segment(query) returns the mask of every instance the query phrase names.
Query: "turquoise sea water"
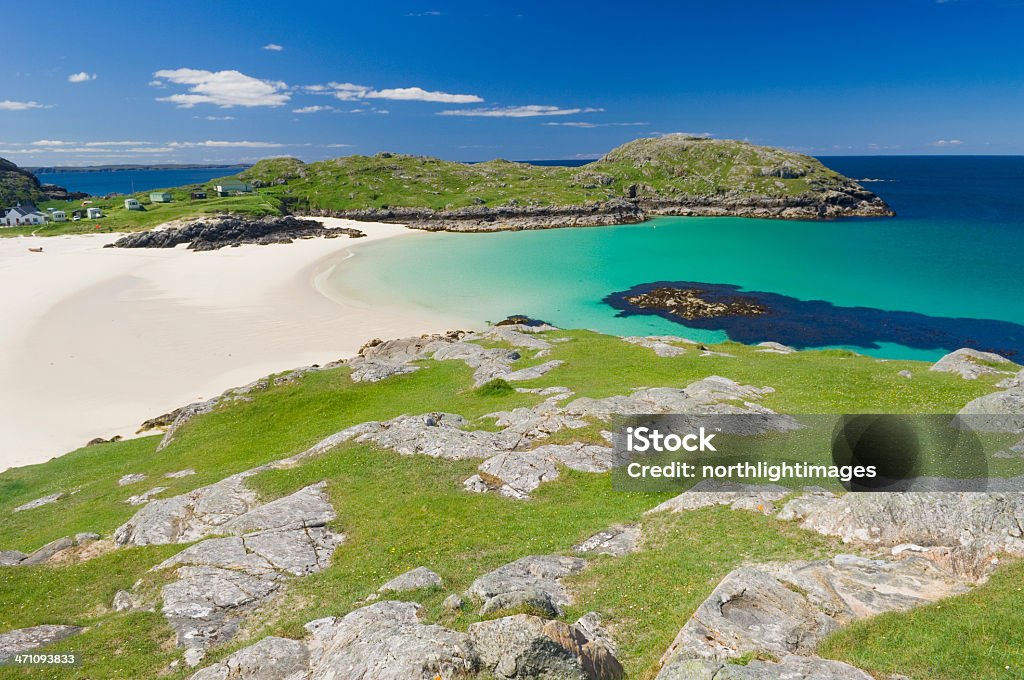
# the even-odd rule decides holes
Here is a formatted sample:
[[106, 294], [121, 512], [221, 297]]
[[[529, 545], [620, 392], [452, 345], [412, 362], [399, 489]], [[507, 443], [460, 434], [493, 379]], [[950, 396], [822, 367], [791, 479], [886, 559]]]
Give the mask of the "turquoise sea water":
[[[805, 222], [718, 218], [659, 218], [640, 225], [477, 234], [439, 233], [367, 244], [331, 274], [330, 284], [370, 302], [434, 310], [477, 322], [499, 320], [512, 313], [526, 314], [566, 328], [588, 328], [615, 334], [677, 334], [703, 341], [724, 340], [725, 332], [690, 329], [666, 319], [648, 316], [619, 317], [602, 299], [610, 293], [661, 280], [726, 284], [841, 305], [923, 313], [932, 316], [994, 319], [1024, 324], [1024, 294], [1020, 267], [1024, 250], [1024, 157], [873, 157], [824, 159], [828, 165], [852, 177], [886, 180], [864, 184], [887, 200], [899, 214], [896, 218]], [[877, 349], [850, 347], [863, 353], [892, 358], [934, 359], [952, 348], [916, 349], [886, 343]]]

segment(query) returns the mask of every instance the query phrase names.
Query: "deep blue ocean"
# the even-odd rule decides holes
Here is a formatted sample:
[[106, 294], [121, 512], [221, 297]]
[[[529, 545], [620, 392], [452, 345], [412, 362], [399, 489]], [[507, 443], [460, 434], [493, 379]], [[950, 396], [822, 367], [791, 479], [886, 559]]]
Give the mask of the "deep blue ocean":
[[[963, 345], [1004, 351], [1018, 359], [1024, 355], [1024, 275], [1024, 157], [833, 157], [820, 159], [828, 166], [861, 182], [895, 208], [897, 218], [789, 221], [730, 218], [658, 218], [640, 225], [477, 234], [438, 233], [358, 245], [354, 257], [334, 269], [329, 281], [339, 289], [380, 304], [435, 311], [477, 323], [499, 320], [510, 314], [528, 314], [566, 328], [588, 328], [621, 335], [674, 333], [705, 341], [731, 339], [757, 340], [758, 330], [693, 328], [652, 315], [621, 316], [608, 297], [654, 281], [719, 284], [762, 294], [811, 322], [803, 327], [820, 330], [831, 324], [850, 333], [796, 338], [793, 343], [808, 347], [845, 347], [880, 357], [932, 359]], [[777, 340], [786, 329], [776, 324], [761, 331], [761, 340]]]
[[60, 185], [73, 192], [83, 192], [96, 196], [102, 196], [109, 193], [118, 193], [129, 194], [133, 192], [140, 192], [206, 182], [212, 179], [237, 174], [240, 169], [236, 168], [166, 169], [37, 173], [40, 182]]

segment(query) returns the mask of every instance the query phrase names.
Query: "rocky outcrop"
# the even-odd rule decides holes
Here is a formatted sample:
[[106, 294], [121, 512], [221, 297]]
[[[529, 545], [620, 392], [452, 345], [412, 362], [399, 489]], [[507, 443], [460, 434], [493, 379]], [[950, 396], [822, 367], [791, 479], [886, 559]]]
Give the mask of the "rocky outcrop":
[[572, 552], [589, 553], [619, 557], [638, 551], [642, 537], [641, 528], [637, 525], [616, 525], [595, 534], [584, 541], [572, 547]]
[[[875, 560], [849, 555], [841, 555], [826, 561], [760, 565], [739, 568], [728, 575], [686, 623], [662, 659], [663, 669], [658, 680], [710, 676], [684, 674], [688, 660], [697, 659], [719, 662], [749, 654], [780, 659], [785, 663], [788, 656], [813, 657], [816, 647], [827, 634], [852, 621], [891, 611], [902, 611], [966, 591], [966, 587], [949, 573], [920, 558], [902, 561]], [[703, 672], [709, 665], [689, 663], [691, 670]], [[795, 660], [787, 663], [796, 668], [806, 664]], [[830, 672], [853, 672], [846, 669], [825, 668]]]
[[14, 508], [13, 511], [15, 513], [38, 508], [50, 504], [54, 503], [64, 498], [66, 494], [62, 492], [56, 492], [28, 502]]
[[0, 634], [0, 664], [19, 654], [32, 651], [44, 646], [55, 643], [80, 633], [85, 629], [77, 626], [65, 625], [42, 625], [33, 627], [13, 630]]
[[334, 238], [344, 235], [354, 238], [366, 236], [363, 232], [355, 229], [326, 227], [321, 223], [313, 220], [299, 219], [291, 216], [254, 218], [230, 215], [215, 217], [207, 217], [180, 225], [167, 225], [163, 228], [124, 236], [106, 247], [123, 248], [172, 248], [182, 244], [188, 244], [188, 250], [205, 251], [246, 244], [259, 244], [290, 243], [294, 240], [317, 237]]
[[705, 478], [683, 493], [666, 501], [651, 509], [648, 513], [667, 512], [679, 512], [721, 505], [727, 505], [736, 510], [752, 510], [767, 514], [774, 511], [776, 502], [791, 494], [792, 490], [782, 486], [767, 484], [746, 484], [727, 482]]
[[849, 493], [840, 497], [824, 493], [812, 494], [789, 501], [778, 515], [781, 520], [798, 520], [803, 527], [827, 535], [840, 537], [844, 542], [894, 547], [909, 544], [923, 548], [936, 548], [949, 553], [948, 566], [965, 577], [975, 578], [990, 571], [995, 557], [1001, 554], [1024, 555], [1024, 493], [930, 492], [908, 493]]
[[0, 552], [0, 566], [31, 566], [45, 564], [62, 558], [80, 548], [84, 548], [94, 543], [101, 537], [97, 533], [81, 532], [72, 537], [68, 536], [53, 540], [28, 554], [18, 551], [5, 550]]
[[509, 594], [527, 593], [532, 597], [540, 593], [541, 599], [549, 603], [553, 611], [560, 612], [560, 607], [571, 603], [570, 595], [559, 579], [581, 572], [586, 566], [585, 560], [578, 558], [553, 555], [524, 557], [477, 578], [468, 589], [467, 594], [479, 601], [487, 611], [498, 611], [508, 607], [487, 606], [494, 599], [509, 600]]
[[624, 342], [645, 347], [652, 350], [657, 356], [665, 358], [671, 358], [683, 355], [686, 350], [678, 345], [678, 343], [695, 344], [691, 341], [675, 336], [631, 336], [622, 338]]
[[429, 569], [421, 566], [404, 573], [390, 580], [381, 586], [378, 591], [382, 593], [391, 592], [402, 592], [427, 588], [439, 588], [443, 586], [443, 581], [436, 573]]
[[1020, 433], [1024, 432], [1024, 385], [1019, 384], [1019, 376], [1000, 382], [999, 386], [1006, 386], [1004, 390], [979, 397], [966, 404], [958, 413], [954, 424], [964, 429], [987, 432]]
[[484, 461], [479, 467], [479, 473], [466, 480], [464, 486], [469, 490], [478, 492], [492, 490], [510, 498], [525, 499], [542, 483], [554, 480], [559, 476], [557, 465], [563, 465], [572, 469], [587, 472], [606, 472], [616, 465], [615, 450], [609, 447], [578, 443], [563, 445], [544, 445], [528, 451], [511, 451], [500, 453]]
[[253, 645], [242, 649], [232, 654], [222, 661], [204, 669], [193, 675], [191, 680], [295, 680], [303, 678], [309, 662], [309, 652], [303, 642], [279, 637], [267, 637]]
[[744, 665], [712, 660], [680, 658], [672, 662], [659, 673], [656, 680], [874, 680], [872, 676], [859, 669], [844, 663], [815, 657], [806, 657], [790, 655], [784, 657], [778, 662], [763, 660], [754, 660]]
[[[930, 371], [952, 373], [969, 380], [973, 380], [982, 375], [996, 375], [1007, 372], [1017, 367], [1005, 357], [995, 353], [978, 351], [970, 348], [961, 348], [942, 357], [929, 369]], [[988, 364], [1005, 365], [1005, 369], [996, 368]]]

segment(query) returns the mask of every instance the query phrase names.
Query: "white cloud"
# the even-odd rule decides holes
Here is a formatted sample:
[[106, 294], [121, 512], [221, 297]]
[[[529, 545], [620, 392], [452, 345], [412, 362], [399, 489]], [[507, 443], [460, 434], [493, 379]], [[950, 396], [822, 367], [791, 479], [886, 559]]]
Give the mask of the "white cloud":
[[91, 74], [82, 70], [81, 72], [75, 73], [68, 76], [68, 82], [73, 83], [81, 83], [91, 81], [96, 79], [97, 75], [94, 73]]
[[523, 118], [528, 117], [573, 115], [580, 113], [602, 112], [603, 108], [561, 108], [556, 106], [542, 105], [522, 105], [516, 106], [496, 107], [441, 111], [436, 115], [451, 116], [497, 117]]
[[128, 140], [126, 141], [105, 141], [87, 142], [84, 146], [141, 146], [150, 145], [153, 143], [146, 141], [134, 141]]
[[237, 119], [233, 116], [220, 116], [208, 115], [206, 116], [193, 116], [193, 119], [201, 120], [214, 121], [229, 121]]
[[52, 108], [52, 106], [41, 104], [35, 101], [22, 101], [2, 100], [0, 103], [0, 110], [20, 111], [22, 110], [39, 109]]
[[292, 96], [286, 92], [287, 84], [280, 81], [263, 80], [246, 75], [236, 70], [226, 70], [214, 72], [198, 69], [180, 68], [171, 70], [160, 70], [154, 73], [154, 77], [160, 82], [165, 81], [176, 84], [189, 86], [187, 94], [177, 94], [159, 98], [157, 100], [173, 103], [182, 108], [191, 108], [198, 104], [208, 103], [227, 108], [237, 106], [248, 107], [285, 105]]
[[642, 126], [650, 124], [646, 122], [629, 122], [607, 123], [597, 123], [578, 121], [569, 121], [567, 122], [546, 122], [542, 125], [549, 126], [571, 127], [588, 129], [593, 128], [623, 126]]
[[429, 90], [416, 86], [408, 87], [376, 89], [372, 87], [346, 82], [331, 82], [326, 85], [310, 85], [303, 88], [306, 92], [314, 94], [330, 94], [341, 101], [355, 101], [365, 99], [380, 99], [400, 101], [412, 101], [433, 102], [453, 104], [474, 103], [481, 103], [485, 100], [479, 95], [450, 93], [442, 91]]
[[962, 145], [964, 142], [958, 139], [941, 139], [931, 143], [930, 145], [938, 147]]
[[173, 142], [167, 145], [176, 148], [193, 148], [202, 147], [225, 148], [280, 148], [288, 145], [274, 142], [252, 141], [231, 141], [208, 140], [199, 142]]
[[330, 144], [326, 145], [326, 148], [347, 148], [353, 146], [350, 144], [339, 143], [337, 144]]
[[72, 145], [74, 142], [65, 141], [57, 140], [50, 140], [45, 139], [41, 140], [38, 140], [31, 143], [32, 146], [52, 147]]
[[278, 44], [274, 43], [269, 43], [261, 48], [264, 49], [262, 50], [279, 52], [284, 50], [284, 47]]
[[333, 106], [314, 105], [310, 106], [307, 106], [295, 109], [291, 112], [298, 114], [307, 114], [328, 111], [333, 111], [337, 110]]
[[469, 103], [479, 103], [485, 100], [480, 96], [469, 94], [455, 94], [438, 91], [429, 91], [419, 87], [405, 87], [376, 90], [366, 93], [365, 97], [371, 99], [382, 99], [412, 101], [437, 102], [454, 104]]

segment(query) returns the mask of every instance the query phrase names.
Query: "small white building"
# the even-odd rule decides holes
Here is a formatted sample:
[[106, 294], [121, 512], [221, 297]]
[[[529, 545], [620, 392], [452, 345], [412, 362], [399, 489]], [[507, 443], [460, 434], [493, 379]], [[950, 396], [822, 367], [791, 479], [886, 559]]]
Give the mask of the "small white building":
[[103, 213], [101, 209], [96, 207], [91, 207], [87, 209], [87, 219], [97, 219], [103, 217]]
[[67, 215], [65, 211], [59, 210], [55, 210], [51, 213], [51, 217], [54, 222], [62, 222], [67, 221]]
[[46, 223], [46, 216], [33, 205], [23, 206], [19, 205], [6, 211], [5, 215], [0, 220], [0, 226], [6, 227], [10, 227], [34, 225], [41, 225]]
[[137, 199], [133, 198], [129, 198], [124, 201], [124, 205], [125, 209], [130, 210], [143, 210], [141, 203]]

